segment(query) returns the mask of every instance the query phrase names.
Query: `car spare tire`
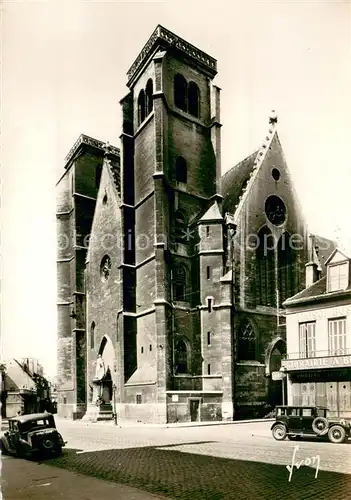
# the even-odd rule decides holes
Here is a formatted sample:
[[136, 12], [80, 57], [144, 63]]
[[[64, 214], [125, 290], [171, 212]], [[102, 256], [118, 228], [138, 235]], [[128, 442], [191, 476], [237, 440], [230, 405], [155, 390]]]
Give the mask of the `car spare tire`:
[[53, 439], [48, 437], [44, 437], [41, 443], [42, 447], [45, 451], [52, 451], [55, 447], [55, 443]]
[[328, 420], [324, 417], [319, 416], [315, 418], [312, 424], [312, 428], [315, 433], [320, 436], [326, 435], [328, 432], [329, 427]]

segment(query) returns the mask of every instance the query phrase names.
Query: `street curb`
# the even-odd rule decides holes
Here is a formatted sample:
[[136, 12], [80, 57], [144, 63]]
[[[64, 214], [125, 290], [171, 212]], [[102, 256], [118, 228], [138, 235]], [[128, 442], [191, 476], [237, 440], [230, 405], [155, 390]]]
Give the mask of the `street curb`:
[[227, 421], [203, 422], [183, 422], [179, 423], [159, 424], [128, 423], [124, 423], [115, 425], [113, 421], [99, 422], [88, 422], [80, 420], [60, 419], [56, 418], [57, 423], [64, 422], [68, 422], [84, 426], [126, 428], [174, 428], [197, 427], [228, 425], [247, 424], [255, 423], [272, 422], [276, 420], [274, 418], [270, 419], [255, 419], [249, 420]]

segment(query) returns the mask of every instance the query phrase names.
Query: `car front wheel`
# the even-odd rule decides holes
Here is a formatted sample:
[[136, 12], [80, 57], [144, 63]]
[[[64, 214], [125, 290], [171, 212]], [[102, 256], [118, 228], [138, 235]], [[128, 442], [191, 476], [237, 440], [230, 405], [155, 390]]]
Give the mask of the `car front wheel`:
[[279, 441], [285, 439], [287, 434], [285, 426], [282, 424], [278, 424], [273, 428], [272, 432], [274, 439], [279, 440]]
[[333, 443], [340, 443], [344, 442], [346, 438], [346, 434], [345, 430], [342, 426], [338, 425], [335, 425], [330, 428], [328, 432], [328, 436], [329, 440]]

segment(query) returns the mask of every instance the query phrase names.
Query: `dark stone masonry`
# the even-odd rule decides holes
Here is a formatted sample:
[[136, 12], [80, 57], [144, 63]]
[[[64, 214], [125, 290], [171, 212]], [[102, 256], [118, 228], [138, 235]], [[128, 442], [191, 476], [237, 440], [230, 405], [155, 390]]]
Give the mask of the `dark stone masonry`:
[[[221, 152], [220, 89], [212, 82], [217, 73], [215, 60], [161, 26], [155, 31], [128, 72], [128, 94], [120, 101], [123, 120], [119, 149], [82, 134], [66, 159], [65, 170], [57, 185], [57, 221], [58, 239], [57, 272], [59, 415], [67, 418], [110, 419], [158, 423], [197, 420], [230, 420], [238, 418], [263, 416], [282, 401], [281, 381], [272, 381], [272, 372], [278, 370], [286, 348], [284, 312], [281, 305], [286, 299], [304, 288], [309, 234], [296, 196], [277, 131], [277, 118], [273, 112], [258, 150], [221, 176]], [[330, 241], [318, 254], [323, 257], [334, 249]]]

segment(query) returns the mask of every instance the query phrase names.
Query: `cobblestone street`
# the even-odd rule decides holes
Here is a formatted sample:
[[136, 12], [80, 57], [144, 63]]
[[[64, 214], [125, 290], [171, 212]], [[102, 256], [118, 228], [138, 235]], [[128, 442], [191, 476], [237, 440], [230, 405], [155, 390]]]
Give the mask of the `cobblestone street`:
[[[111, 481], [130, 485], [151, 493], [157, 493], [170, 498], [199, 500], [240, 499], [271, 499], [280, 497], [284, 490], [284, 499], [306, 500], [312, 498], [342, 500], [351, 497], [351, 443], [338, 445], [326, 442], [306, 441], [293, 442], [289, 441], [277, 442], [270, 436], [270, 422], [229, 425], [172, 428], [132, 427], [121, 428], [106, 424], [94, 424], [86, 425], [80, 422], [58, 421], [58, 427], [68, 444], [63, 456], [46, 462], [51, 465]], [[296, 445], [295, 464], [319, 454], [320, 464], [318, 473], [315, 479], [316, 470], [308, 466], [294, 467], [290, 483], [287, 465], [291, 465]]]

